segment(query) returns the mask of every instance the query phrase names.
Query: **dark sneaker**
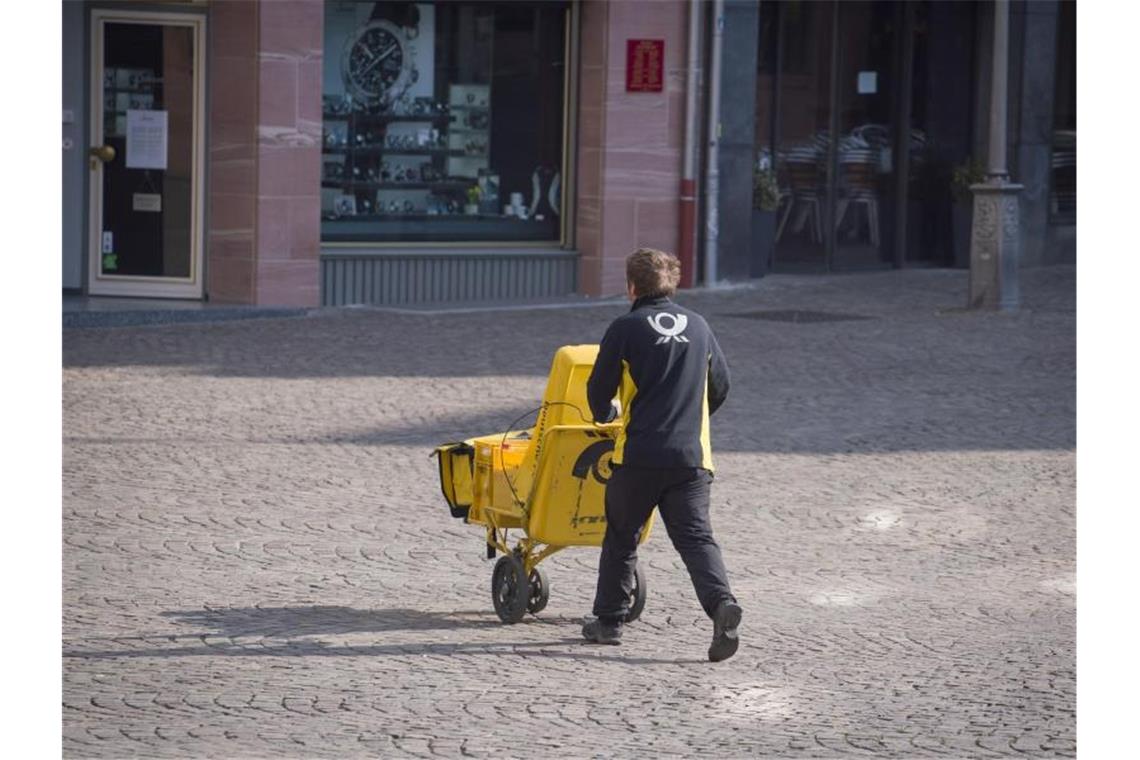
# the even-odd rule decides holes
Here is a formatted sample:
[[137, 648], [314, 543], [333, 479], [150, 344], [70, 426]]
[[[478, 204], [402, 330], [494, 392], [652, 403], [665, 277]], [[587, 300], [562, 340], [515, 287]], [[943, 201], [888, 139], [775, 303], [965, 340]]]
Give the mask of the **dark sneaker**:
[[713, 618], [714, 626], [714, 637], [708, 653], [709, 661], [716, 662], [726, 660], [735, 654], [739, 645], [739, 641], [737, 629], [742, 617], [742, 609], [737, 603], [730, 601], [725, 601], [720, 603], [714, 612]]
[[599, 644], [619, 645], [621, 637], [621, 625], [617, 623], [608, 623], [598, 619], [593, 619], [583, 624], [582, 634], [586, 641]]

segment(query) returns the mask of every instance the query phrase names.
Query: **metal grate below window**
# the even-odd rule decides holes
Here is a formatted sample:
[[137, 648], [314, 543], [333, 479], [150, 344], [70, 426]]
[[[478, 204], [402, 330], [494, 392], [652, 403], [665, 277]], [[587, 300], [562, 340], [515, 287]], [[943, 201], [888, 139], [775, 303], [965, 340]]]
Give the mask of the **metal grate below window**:
[[452, 302], [503, 301], [564, 296], [575, 292], [577, 287], [577, 253], [570, 251], [552, 251], [539, 253], [448, 255], [413, 254], [403, 255], [354, 255], [343, 253], [321, 256], [322, 306], [338, 306], [358, 304], [395, 306]]

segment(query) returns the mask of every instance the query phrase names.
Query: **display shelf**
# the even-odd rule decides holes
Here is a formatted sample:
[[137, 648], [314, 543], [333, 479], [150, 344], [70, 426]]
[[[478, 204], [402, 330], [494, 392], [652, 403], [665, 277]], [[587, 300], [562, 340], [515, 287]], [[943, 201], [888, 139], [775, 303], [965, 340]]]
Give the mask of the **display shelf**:
[[396, 212], [378, 214], [374, 213], [336, 216], [324, 212], [321, 218], [327, 221], [338, 220], [351, 220], [359, 222], [419, 222], [432, 221], [455, 222], [476, 222], [482, 220], [508, 221], [512, 223], [525, 224], [544, 224], [545, 220], [518, 219], [514, 217], [506, 217], [500, 214], [467, 214], [463, 213], [447, 214], [432, 214], [419, 211], [411, 213]]
[[348, 146], [326, 147], [322, 149], [323, 153], [333, 155], [362, 154], [371, 154], [401, 156], [428, 156], [461, 157], [469, 156], [480, 157], [485, 157], [485, 154], [468, 153], [462, 150], [445, 148], [401, 149], [397, 150], [374, 145], [352, 147]]
[[438, 190], [451, 191], [464, 190], [474, 183], [469, 180], [443, 180], [427, 182], [379, 182], [364, 180], [340, 180], [324, 179], [321, 184], [322, 188], [349, 190]]
[[341, 114], [326, 112], [322, 114], [324, 120], [346, 121], [355, 120], [383, 123], [397, 123], [404, 122], [425, 123], [429, 122], [447, 124], [450, 119], [450, 114], [400, 115], [379, 113], [375, 114], [356, 112]]
[[[479, 165], [485, 165], [489, 157], [485, 149], [475, 152], [465, 147], [469, 140], [450, 137], [451, 120], [457, 118], [448, 106], [449, 111], [420, 114], [368, 113], [334, 113], [327, 107], [322, 109], [325, 121], [335, 125], [324, 130], [337, 144], [322, 144], [323, 159], [339, 166], [344, 174], [340, 176], [325, 173], [321, 182], [321, 189], [355, 197], [357, 207], [376, 202], [375, 194], [386, 192], [402, 194], [423, 211], [419, 223], [442, 219], [448, 215], [426, 214], [425, 204], [432, 206], [429, 195], [460, 206], [467, 203], [467, 192], [476, 182], [475, 175]], [[408, 135], [418, 143], [426, 127], [431, 127], [431, 145], [390, 147], [382, 143], [389, 134]], [[399, 172], [410, 173], [414, 177], [440, 177], [413, 181], [378, 180], [382, 162], [391, 162], [393, 177]], [[397, 213], [378, 213], [371, 209], [367, 215], [337, 218], [371, 219], [377, 222], [390, 223], [395, 217], [408, 216]], [[370, 140], [370, 144], [356, 144], [358, 138]], [[387, 125], [408, 124], [403, 130]]]
[[[489, 152], [491, 119], [490, 96], [490, 86], [478, 84], [453, 84], [449, 86], [448, 99], [449, 108], [452, 112], [447, 131], [447, 137], [450, 148], [465, 151], [462, 156], [449, 158], [447, 162], [447, 173], [454, 176], [478, 176], [489, 170], [490, 158]], [[477, 152], [468, 151], [468, 147], [477, 135], [482, 137], [474, 147], [484, 149]], [[499, 203], [496, 197], [493, 202]]]

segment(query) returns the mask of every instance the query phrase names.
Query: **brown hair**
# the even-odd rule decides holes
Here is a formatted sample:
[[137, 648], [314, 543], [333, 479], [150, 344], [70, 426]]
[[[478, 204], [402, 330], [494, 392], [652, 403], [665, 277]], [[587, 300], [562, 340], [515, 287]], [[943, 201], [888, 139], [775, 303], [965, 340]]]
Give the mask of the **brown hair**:
[[627, 282], [632, 284], [636, 297], [648, 297], [671, 296], [675, 293], [680, 279], [680, 262], [673, 254], [651, 248], [640, 248], [626, 258]]

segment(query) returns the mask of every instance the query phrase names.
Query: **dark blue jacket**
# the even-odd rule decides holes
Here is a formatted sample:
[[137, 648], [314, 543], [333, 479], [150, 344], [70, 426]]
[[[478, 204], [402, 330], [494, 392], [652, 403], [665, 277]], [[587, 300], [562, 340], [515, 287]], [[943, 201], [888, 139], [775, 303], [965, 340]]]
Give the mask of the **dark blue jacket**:
[[713, 334], [702, 316], [664, 297], [637, 299], [628, 313], [613, 321], [604, 336], [586, 389], [594, 419], [604, 423], [613, 419], [611, 400], [619, 395], [624, 425], [615, 445], [612, 463], [654, 468], [687, 467], [713, 469], [709, 433], [709, 417], [723, 404], [729, 390], [729, 372], [725, 358]]

